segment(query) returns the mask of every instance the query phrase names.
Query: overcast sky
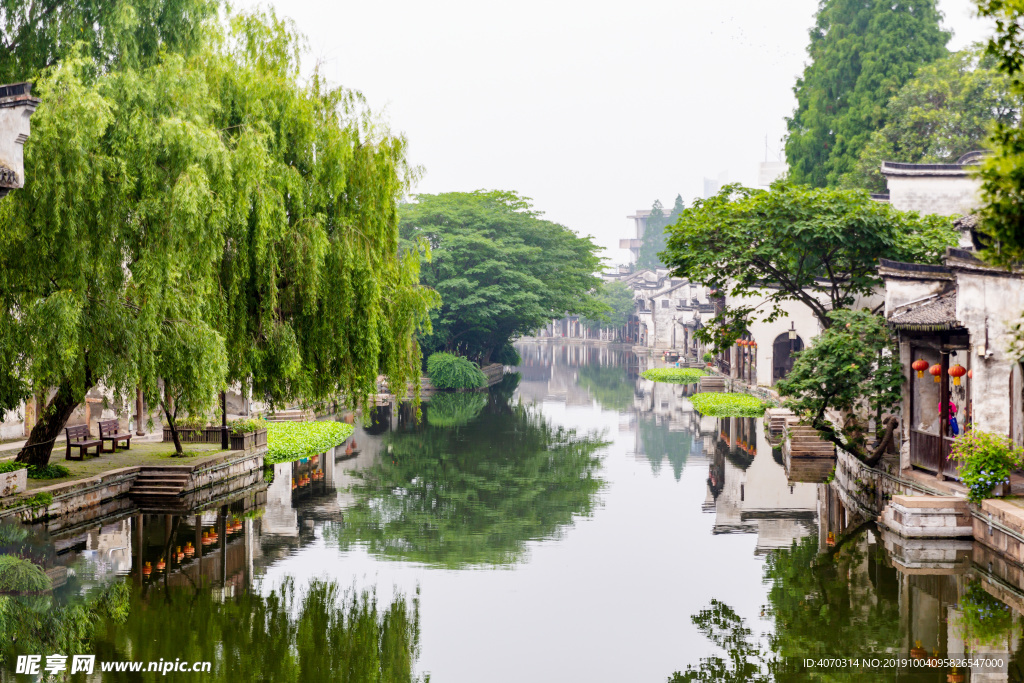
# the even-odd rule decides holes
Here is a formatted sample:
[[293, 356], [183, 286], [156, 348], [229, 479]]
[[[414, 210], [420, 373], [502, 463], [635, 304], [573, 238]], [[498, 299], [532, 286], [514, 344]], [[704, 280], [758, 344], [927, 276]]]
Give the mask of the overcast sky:
[[[796, 102], [791, 90], [806, 61], [806, 48], [817, 0], [635, 0], [629, 4], [550, 0], [492, 3], [476, 0], [290, 0], [274, 4], [279, 14], [291, 17], [310, 42], [310, 60], [319, 60], [328, 79], [363, 92], [371, 107], [409, 138], [411, 161], [426, 170], [415, 191], [426, 193], [488, 189], [515, 190], [528, 197], [550, 219], [595, 237], [611, 263], [625, 262], [627, 253], [616, 248], [633, 227], [626, 216], [658, 199], [670, 206], [678, 192], [686, 202], [703, 193], [703, 178], [726, 173], [729, 180], [754, 185], [759, 161], [782, 159], [780, 140]], [[987, 36], [987, 26], [974, 17], [972, 0], [938, 0], [955, 49]], [[242, 0], [241, 7], [268, 4]]]

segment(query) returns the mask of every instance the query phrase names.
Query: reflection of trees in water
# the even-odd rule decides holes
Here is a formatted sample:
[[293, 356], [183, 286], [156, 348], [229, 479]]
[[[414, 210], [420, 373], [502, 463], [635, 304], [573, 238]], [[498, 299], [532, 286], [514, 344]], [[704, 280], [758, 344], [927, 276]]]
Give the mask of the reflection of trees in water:
[[589, 515], [602, 482], [596, 475], [601, 463], [597, 451], [606, 444], [595, 434], [583, 435], [548, 423], [538, 409], [508, 403], [505, 389], [490, 393], [490, 402], [477, 418], [456, 431], [421, 425], [414, 430], [394, 432], [386, 436], [380, 461], [361, 474], [363, 480], [355, 489], [357, 503], [346, 511], [343, 522], [328, 526], [326, 532], [342, 545], [365, 544], [371, 553], [385, 557], [455, 567], [473, 564], [505, 564], [519, 560], [527, 540], [553, 538], [577, 516]]
[[478, 416], [481, 411], [487, 404], [487, 395], [479, 392], [452, 392], [448, 393], [438, 393], [432, 396], [424, 408], [429, 426], [441, 428], [461, 427], [467, 424]]
[[[899, 614], [897, 573], [887, 560], [880, 545], [867, 543], [866, 530], [824, 553], [819, 553], [817, 537], [813, 536], [794, 543], [790, 548], [772, 551], [765, 560], [764, 579], [771, 587], [762, 614], [771, 619], [774, 629], [768, 635], [771, 654], [761, 654], [757, 638], [732, 609], [716, 600], [705, 610], [691, 618], [702, 633], [725, 651], [725, 657], [706, 658], [673, 676], [669, 681], [806, 681], [811, 673], [798, 662], [803, 658], [877, 656], [881, 653], [896, 652], [902, 643]], [[816, 680], [861, 680], [865, 671], [834, 669], [814, 669]], [[932, 671], [929, 678], [916, 678], [919, 672], [902, 673], [900, 680], [939, 680]], [[887, 673], [883, 679], [894, 680]]]
[[578, 383], [606, 410], [623, 412], [632, 408], [636, 382], [626, 376], [625, 369], [619, 366], [584, 365], [578, 369]]
[[[265, 596], [249, 592], [222, 601], [208, 588], [193, 590], [172, 588], [143, 597], [137, 590], [132, 593], [130, 614], [122, 627], [109, 626], [96, 640], [97, 660], [172, 661], [212, 661], [212, 672], [200, 675], [203, 681], [350, 681], [354, 683], [405, 683], [414, 681], [413, 670], [419, 651], [419, 625], [418, 598], [409, 601], [402, 595], [382, 606], [372, 591], [341, 590], [335, 582], [313, 580], [305, 591], [298, 592], [290, 578], [280, 588]], [[110, 680], [137, 680], [124, 674], [112, 676]]]
[[641, 413], [636, 426], [642, 444], [644, 456], [649, 460], [652, 470], [656, 475], [659, 471], [663, 461], [667, 460], [672, 469], [675, 479], [679, 481], [694, 442], [694, 436], [688, 432], [670, 432], [668, 420], [659, 421], [655, 416], [646, 416]]

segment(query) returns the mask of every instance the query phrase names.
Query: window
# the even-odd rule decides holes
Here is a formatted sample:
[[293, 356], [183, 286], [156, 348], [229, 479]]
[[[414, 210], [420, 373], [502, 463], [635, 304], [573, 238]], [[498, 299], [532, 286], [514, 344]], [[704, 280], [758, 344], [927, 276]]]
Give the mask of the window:
[[669, 300], [667, 299], [663, 299], [662, 302], [662, 308], [668, 308], [669, 306]]

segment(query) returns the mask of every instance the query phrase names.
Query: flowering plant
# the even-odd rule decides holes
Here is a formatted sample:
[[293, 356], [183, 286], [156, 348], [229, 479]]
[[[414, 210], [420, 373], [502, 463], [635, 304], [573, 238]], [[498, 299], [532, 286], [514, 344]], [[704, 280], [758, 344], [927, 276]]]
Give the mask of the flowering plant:
[[1009, 484], [1011, 471], [1020, 466], [1024, 457], [1024, 450], [1016, 446], [1005, 437], [992, 433], [972, 430], [954, 440], [950, 457], [960, 463], [958, 470], [961, 480], [968, 488], [970, 501], [977, 503], [991, 496], [993, 489], [1000, 484]]

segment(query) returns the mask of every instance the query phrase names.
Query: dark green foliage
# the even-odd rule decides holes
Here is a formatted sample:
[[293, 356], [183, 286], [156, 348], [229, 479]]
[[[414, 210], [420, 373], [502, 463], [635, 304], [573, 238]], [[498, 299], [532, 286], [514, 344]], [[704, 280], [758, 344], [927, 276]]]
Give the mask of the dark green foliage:
[[485, 376], [478, 366], [468, 359], [448, 353], [439, 352], [431, 355], [427, 361], [427, 372], [433, 386], [438, 389], [451, 390], [481, 388], [486, 386], [487, 381]]
[[[878, 456], [868, 449], [868, 421], [873, 417], [880, 423], [886, 417], [899, 411], [904, 376], [895, 339], [883, 317], [866, 311], [849, 311], [837, 310], [829, 314], [832, 325], [814, 340], [814, 344], [797, 355], [792, 371], [776, 385], [779, 393], [788, 399], [784, 403], [806, 423], [819, 430], [825, 438], [865, 461], [871, 462]], [[831, 414], [843, 414], [843, 423], [837, 429], [829, 418]]]
[[939, 28], [940, 17], [935, 0], [906, 0], [896, 3], [883, 0], [820, 0], [815, 26], [810, 30], [809, 63], [794, 89], [798, 104], [793, 116], [788, 122], [789, 135], [785, 146], [792, 182], [822, 187], [838, 185], [845, 174], [852, 171], [871, 134], [885, 124], [887, 115], [885, 105], [920, 67], [948, 54], [944, 47], [950, 36]]
[[[984, 162], [981, 171], [982, 184], [981, 195], [982, 201], [980, 230], [988, 236], [984, 241], [984, 257], [1001, 266], [1019, 265], [1024, 259], [1024, 204], [1019, 200], [1024, 192], [1024, 129], [1017, 123], [1012, 122], [997, 125], [992, 140], [993, 155]], [[987, 46], [988, 52], [996, 58], [998, 70], [1010, 79], [1013, 94], [1020, 98], [1024, 96], [1024, 0], [976, 0], [980, 16], [994, 20], [995, 31]], [[1023, 332], [1017, 329], [1017, 342], [1019, 351]]]
[[870, 296], [882, 283], [876, 271], [879, 257], [919, 263], [937, 263], [947, 246], [956, 245], [958, 236], [949, 218], [897, 211], [887, 204], [873, 201], [864, 191], [809, 188], [781, 182], [773, 185], [770, 191], [754, 190], [734, 185], [727, 186], [716, 196], [699, 201], [683, 212], [672, 230], [667, 256], [676, 276], [702, 283], [729, 296], [732, 303], [726, 311], [706, 321], [695, 337], [720, 349], [728, 348], [746, 331], [751, 320], [773, 321], [782, 315], [781, 302], [800, 301], [810, 309], [824, 328], [832, 324], [829, 311], [851, 307], [858, 296]]
[[49, 590], [51, 586], [51, 581], [41, 569], [30, 561], [11, 555], [0, 555], [0, 593], [35, 593]]
[[439, 393], [431, 397], [428, 404], [426, 414], [428, 424], [433, 427], [443, 428], [460, 427], [465, 425], [475, 419], [487, 404], [488, 399], [486, 394], [478, 392], [458, 392], [456, 393]]
[[4, 473], [16, 471], [16, 470], [26, 468], [28, 464], [14, 461], [8, 461], [6, 462], [0, 463], [0, 473]]
[[638, 268], [656, 269], [665, 266], [661, 259], [661, 254], [665, 248], [668, 235], [667, 227], [675, 222], [681, 212], [685, 207], [681, 195], [677, 195], [672, 211], [666, 214], [660, 200], [655, 200], [650, 214], [647, 219], [645, 231], [636, 264]]
[[28, 469], [28, 478], [33, 479], [42, 480], [57, 479], [70, 476], [70, 471], [67, 467], [57, 464], [48, 464], [44, 466], [30, 466]]
[[521, 357], [519, 353], [511, 343], [507, 343], [501, 348], [493, 354], [491, 360], [495, 363], [499, 363], [506, 366], [515, 366], [521, 364]]
[[401, 233], [405, 249], [414, 249], [421, 239], [431, 246], [431, 260], [423, 262], [420, 282], [440, 294], [442, 306], [431, 313], [433, 333], [420, 337], [425, 356], [440, 350], [457, 353], [485, 365], [515, 337], [529, 334], [553, 320], [569, 314], [579, 314], [595, 319], [606, 309], [591, 296], [601, 281], [595, 274], [600, 269], [599, 249], [590, 237], [581, 237], [566, 227], [543, 219], [527, 199], [513, 192], [472, 192], [417, 196], [416, 203], [402, 206]]
[[873, 192], [885, 192], [887, 188], [879, 168], [883, 161], [919, 163], [953, 163], [965, 153], [988, 146], [987, 140], [996, 124], [1013, 125], [1019, 120], [1022, 100], [1020, 95], [1012, 92], [1010, 80], [995, 69], [996, 60], [976, 49], [958, 52], [921, 68], [913, 79], [904, 85], [886, 106], [886, 125], [872, 134], [860, 155], [854, 171], [846, 177], [844, 184], [868, 189]]
[[489, 393], [490, 403], [476, 418], [457, 430], [422, 426], [414, 431], [387, 432], [384, 443], [387, 455], [361, 474], [364, 480], [354, 488], [357, 504], [347, 509], [343, 523], [328, 527], [325, 533], [345, 548], [360, 545], [373, 555], [451, 568], [473, 565], [502, 565], [520, 561], [528, 541], [554, 538], [577, 517], [590, 515], [602, 482], [597, 476], [601, 461], [597, 454], [605, 444], [594, 434], [583, 435], [548, 423], [537, 410], [511, 403], [505, 389], [515, 387], [512, 379]]

